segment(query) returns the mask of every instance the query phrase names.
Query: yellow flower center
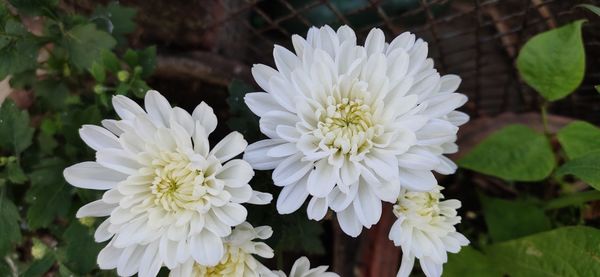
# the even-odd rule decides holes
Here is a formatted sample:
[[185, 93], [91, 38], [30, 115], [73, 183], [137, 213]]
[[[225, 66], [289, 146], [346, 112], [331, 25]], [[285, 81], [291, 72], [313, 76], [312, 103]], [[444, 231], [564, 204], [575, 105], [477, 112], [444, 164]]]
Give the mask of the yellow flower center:
[[246, 267], [245, 263], [249, 255], [240, 249], [235, 249], [229, 248], [228, 250], [220, 262], [220, 263], [212, 267], [207, 267], [196, 263], [194, 266], [193, 273], [192, 275], [198, 277], [211, 277], [234, 276], [244, 276], [244, 272]]
[[372, 144], [371, 140], [376, 133], [372, 119], [371, 108], [364, 103], [362, 99], [358, 98], [353, 99], [343, 98], [338, 101], [333, 97], [330, 96], [327, 101], [328, 106], [321, 116], [316, 134], [328, 147], [338, 149], [344, 154], [354, 154], [362, 152], [370, 148]]
[[154, 159], [152, 163], [154, 176], [151, 187], [151, 191], [154, 196], [154, 203], [168, 211], [193, 210], [199, 205], [207, 204], [205, 199], [207, 187], [206, 180], [203, 172], [193, 168], [187, 156], [180, 153], [161, 153], [160, 158]]

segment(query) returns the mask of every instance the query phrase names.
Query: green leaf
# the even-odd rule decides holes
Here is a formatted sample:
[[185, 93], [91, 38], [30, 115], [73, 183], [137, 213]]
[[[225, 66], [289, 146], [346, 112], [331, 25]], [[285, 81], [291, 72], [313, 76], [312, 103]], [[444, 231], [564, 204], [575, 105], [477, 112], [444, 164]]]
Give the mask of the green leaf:
[[155, 46], [151, 46], [144, 49], [145, 50], [138, 51], [138, 64], [142, 67], [142, 71], [140, 76], [145, 79], [146, 78], [147, 78], [153, 74], [156, 66], [156, 48]]
[[57, 80], [50, 79], [46, 79], [35, 83], [33, 88], [38, 100], [45, 106], [53, 110], [60, 110], [66, 107], [66, 101], [69, 95], [69, 90], [67, 86], [62, 82]]
[[37, 61], [39, 45], [36, 39], [28, 33], [22, 24], [14, 20], [8, 20], [5, 27], [5, 32], [13, 38], [9, 39], [4, 39], [0, 41], [0, 60], [3, 60], [0, 64], [0, 79], [4, 79], [8, 75], [20, 73], [37, 67]]
[[524, 199], [507, 200], [496, 198], [487, 197], [482, 195], [481, 200], [485, 220], [489, 234], [494, 242], [499, 242], [517, 238], [551, 229], [550, 221], [546, 216], [542, 208], [537, 205], [532, 201]]
[[231, 114], [230, 118], [227, 122], [230, 129], [238, 131], [244, 135], [244, 137], [250, 141], [255, 141], [262, 136], [259, 133], [258, 117], [251, 112], [244, 102], [244, 97], [246, 93], [254, 91], [253, 87], [240, 80], [233, 80], [229, 86], [229, 96], [226, 100], [229, 106], [229, 110]]
[[80, 224], [78, 221], [74, 220], [66, 230], [63, 236], [66, 243], [66, 258], [65, 265], [73, 272], [80, 276], [86, 275], [96, 267], [96, 262], [97, 256], [101, 248], [101, 245], [95, 242], [93, 236], [88, 228]]
[[600, 151], [596, 151], [585, 155], [568, 161], [559, 168], [556, 172], [557, 176], [572, 175], [582, 180], [596, 189], [600, 191]]
[[34, 129], [30, 127], [29, 116], [27, 111], [23, 111], [16, 107], [15, 103], [13, 101], [7, 100], [0, 107], [0, 148], [7, 150], [12, 150], [17, 155], [31, 145], [34, 132]]
[[11, 183], [16, 184], [21, 184], [25, 183], [28, 179], [24, 172], [23, 171], [20, 165], [17, 161], [13, 161], [15, 162], [10, 162], [6, 165], [7, 175]]
[[550, 143], [546, 137], [523, 125], [510, 125], [492, 134], [457, 162], [461, 167], [469, 169], [485, 174], [497, 177], [509, 181], [539, 181], [548, 177], [554, 168], [556, 163]]
[[581, 83], [583, 79], [585, 70], [585, 54], [581, 32], [581, 28], [584, 20], [579, 20], [563, 26], [537, 35], [530, 39], [523, 47], [518, 55], [516, 65], [524, 81], [549, 101], [554, 101], [563, 98], [573, 92]]
[[137, 64], [138, 66], [139, 56], [138, 52], [132, 49], [127, 49], [127, 50], [123, 56], [123, 60], [130, 66], [128, 67], [134, 68]]
[[88, 69], [92, 66], [93, 62], [100, 59], [102, 50], [113, 48], [116, 44], [115, 39], [106, 32], [98, 30], [94, 24], [88, 24], [84, 25], [77, 25], [68, 31], [62, 44], [69, 53], [69, 61], [74, 65], [80, 69]]
[[594, 13], [598, 16], [600, 16], [600, 7], [594, 6], [596, 5], [586, 4], [580, 4], [575, 7], [579, 7], [584, 8]]
[[30, 175], [31, 187], [27, 192], [25, 200], [30, 204], [27, 214], [27, 219], [29, 224], [32, 229], [36, 229], [42, 227], [46, 227], [52, 223], [57, 216], [65, 216], [70, 208], [71, 202], [70, 188], [66, 183], [62, 175], [65, 165], [63, 161], [57, 158], [54, 158], [41, 161]]
[[39, 260], [35, 260], [21, 276], [24, 277], [35, 277], [44, 276], [44, 273], [48, 272], [50, 269], [54, 264], [56, 260], [55, 256], [51, 253], [47, 253], [43, 258]]
[[565, 227], [527, 237], [493, 245], [484, 250], [498, 269], [504, 272], [505, 276], [518, 277], [535, 277], [560, 276], [565, 277], [574, 276], [600, 276], [600, 230], [594, 228], [581, 226]]
[[551, 200], [545, 205], [544, 209], [547, 210], [557, 209], [570, 206], [574, 206], [582, 204], [587, 202], [600, 200], [600, 191], [593, 190], [591, 191], [587, 191], [568, 194]]
[[495, 277], [501, 277], [502, 274], [498, 268], [494, 267], [491, 260], [487, 256], [471, 247], [462, 247], [459, 253], [453, 254], [448, 252], [448, 262], [444, 265], [443, 272], [443, 277], [478, 277], [482, 276]]
[[133, 32], [136, 26], [133, 20], [136, 14], [136, 10], [133, 8], [125, 7], [116, 2], [112, 2], [106, 6], [98, 6], [92, 15], [92, 20], [99, 23], [100, 27], [105, 27], [106, 31], [112, 34], [121, 43], [125, 42], [125, 38], [124, 35]]
[[32, 16], [43, 15], [51, 15], [51, 11], [56, 10], [56, 5], [58, 4], [58, 0], [9, 0], [10, 3], [22, 13]]
[[582, 121], [575, 121], [560, 130], [557, 134], [557, 138], [566, 154], [569, 159], [572, 159], [583, 156], [591, 151], [600, 150], [600, 129], [592, 124]]
[[0, 235], [0, 257], [4, 257], [7, 253], [11, 251], [14, 245], [19, 244], [21, 240], [21, 234], [19, 224], [20, 217], [17, 208], [11, 200], [7, 199], [4, 195], [0, 195]]
[[94, 78], [98, 83], [104, 83], [104, 82], [106, 78], [106, 72], [104, 66], [96, 61], [95, 60], [92, 64], [90, 71], [90, 72]]
[[102, 58], [103, 66], [109, 71], [115, 73], [121, 69], [121, 66], [119, 61], [115, 54], [112, 52], [107, 50], [103, 50], [101, 54]]

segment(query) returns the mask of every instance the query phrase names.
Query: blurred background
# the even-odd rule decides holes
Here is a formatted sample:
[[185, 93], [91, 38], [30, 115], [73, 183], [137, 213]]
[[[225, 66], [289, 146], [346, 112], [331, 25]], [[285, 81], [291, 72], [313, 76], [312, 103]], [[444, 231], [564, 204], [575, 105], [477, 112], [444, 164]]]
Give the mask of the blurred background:
[[[429, 56], [435, 58], [435, 66], [441, 74], [458, 74], [463, 80], [459, 90], [470, 98], [462, 109], [472, 117], [472, 121], [460, 129], [459, 137], [460, 152], [451, 158], [457, 159], [490, 133], [510, 123], [522, 123], [539, 130], [542, 122], [536, 112], [541, 102], [539, 96], [521, 81], [515, 67], [515, 60], [522, 45], [532, 36], [580, 18], [588, 18], [583, 30], [587, 60], [585, 80], [576, 93], [550, 107], [550, 126], [554, 131], [576, 118], [600, 124], [600, 99], [594, 87], [600, 78], [600, 33], [598, 17], [584, 9], [574, 8], [579, 3], [599, 4], [599, 1], [553, 0], [262, 0], [152, 1], [139, 0], [105, 1], [78, 0], [38, 1], [2, 1], [11, 15], [17, 16], [29, 33], [39, 36], [53, 32], [51, 21], [61, 21], [63, 16], [74, 17], [61, 23], [66, 27], [80, 21], [93, 22], [96, 31], [113, 36], [114, 44], [107, 39], [90, 40], [89, 50], [106, 42], [106, 48], [98, 50], [98, 60], [80, 64], [69, 57], [61, 58], [60, 48], [70, 49], [65, 44], [49, 41], [37, 44], [36, 54], [39, 64], [47, 61], [48, 67], [30, 66], [18, 72], [0, 68], [1, 77], [13, 76], [2, 83], [0, 99], [9, 98], [20, 108], [29, 111], [36, 138], [30, 151], [43, 154], [23, 154], [22, 161], [46, 159], [52, 156], [65, 157], [55, 170], [90, 156], [77, 137], [76, 130], [81, 123], [98, 121], [101, 116], [113, 114], [107, 102], [111, 94], [120, 93], [135, 97], [149, 87], [160, 91], [173, 103], [190, 111], [203, 100], [213, 107], [220, 123], [211, 141], [217, 141], [232, 130], [240, 130], [250, 142], [260, 139], [255, 117], [245, 109], [242, 99], [244, 93], [259, 90], [249, 72], [253, 63], [274, 65], [272, 53], [274, 43], [291, 48], [291, 34], [305, 35], [309, 27], [327, 24], [333, 27], [349, 25], [356, 31], [361, 44], [371, 28], [382, 28], [389, 40], [407, 30], [429, 42]], [[302, 211], [287, 217], [277, 216], [274, 206], [251, 208], [249, 220], [253, 225], [268, 224], [274, 226], [275, 236], [269, 243], [276, 251], [276, 258], [264, 262], [272, 267], [289, 268], [297, 256], [306, 255], [316, 264], [328, 264], [342, 276], [395, 276], [400, 260], [400, 250], [394, 247], [387, 235], [394, 218], [387, 205], [381, 222], [355, 240], [345, 236], [331, 219], [319, 223], [306, 220]], [[456, 175], [446, 177], [438, 176], [448, 198], [458, 198], [464, 203], [460, 212], [464, 222], [457, 227], [477, 246], [490, 240], [480, 201], [484, 197], [513, 199], [524, 194], [545, 195], [543, 189], [506, 183], [498, 179], [460, 170]], [[83, 203], [96, 196], [64, 187], [71, 205], [50, 215], [53, 219], [34, 226], [22, 206], [34, 205], [34, 201], [20, 200], [35, 194], [18, 187], [8, 191], [22, 215], [20, 243], [16, 244], [16, 264], [29, 264], [36, 259], [31, 246], [62, 248], [65, 229], [71, 231], [74, 211]], [[600, 203], [593, 202], [582, 210], [561, 210], [552, 215], [561, 224], [582, 220], [591, 226], [600, 223]], [[72, 269], [76, 261], [58, 257], [37, 273], [41, 275], [62, 276], [61, 263], [77, 276], [102, 274], [93, 267]], [[271, 184], [270, 173], [259, 172], [254, 182], [257, 188], [279, 193]], [[36, 172], [31, 163], [23, 162], [22, 166], [30, 183], [35, 181], [29, 171]], [[51, 12], [36, 11], [36, 6], [50, 7]], [[56, 144], [53, 148], [44, 150], [48, 140]], [[98, 112], [85, 110], [92, 105], [97, 105]], [[98, 223], [79, 222], [85, 227]], [[109, 65], [114, 59], [118, 65], [113, 68]], [[68, 103], [57, 106], [55, 101]], [[43, 80], [58, 80], [58, 84]]]

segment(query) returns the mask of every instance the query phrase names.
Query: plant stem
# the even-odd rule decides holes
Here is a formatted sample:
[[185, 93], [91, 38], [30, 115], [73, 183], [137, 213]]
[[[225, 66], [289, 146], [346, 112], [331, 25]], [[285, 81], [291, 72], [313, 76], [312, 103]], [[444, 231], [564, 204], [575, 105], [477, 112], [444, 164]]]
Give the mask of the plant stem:
[[551, 136], [549, 128], [548, 119], [548, 114], [547, 110], [548, 106], [548, 102], [544, 102], [541, 106], [541, 117], [543, 126], [544, 134], [549, 137]]

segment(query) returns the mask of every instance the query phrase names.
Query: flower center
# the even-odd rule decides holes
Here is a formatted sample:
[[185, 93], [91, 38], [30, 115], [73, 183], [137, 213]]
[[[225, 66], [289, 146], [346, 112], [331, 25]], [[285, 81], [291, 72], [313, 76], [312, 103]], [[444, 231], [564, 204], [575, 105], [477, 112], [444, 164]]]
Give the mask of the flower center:
[[440, 208], [439, 204], [442, 197], [441, 193], [434, 191], [432, 192], [408, 192], [403, 194], [399, 199], [397, 205], [394, 206], [394, 212], [397, 216], [400, 214], [410, 212], [414, 212], [421, 216], [430, 218], [434, 218], [440, 215]]
[[239, 249], [235, 252], [230, 249], [230, 250], [226, 252], [220, 263], [214, 266], [210, 267], [203, 266], [197, 263], [195, 263], [192, 276], [214, 277], [231, 276], [236, 276], [241, 273], [244, 273], [245, 264], [248, 254], [247, 254]]
[[205, 177], [202, 171], [191, 167], [190, 162], [185, 155], [177, 153], [168, 153], [153, 161], [154, 173], [154, 178], [151, 187], [151, 191], [154, 196], [154, 203], [168, 211], [192, 210], [204, 202], [203, 197], [206, 193]]
[[359, 98], [352, 99], [344, 98], [338, 101], [334, 97], [330, 96], [327, 101], [327, 107], [321, 117], [316, 134], [322, 141], [326, 145], [331, 148], [337, 148], [344, 154], [354, 154], [362, 152], [367, 149], [372, 145], [371, 140], [375, 133], [374, 123], [373, 125], [371, 110], [369, 106], [365, 104], [363, 100]]

